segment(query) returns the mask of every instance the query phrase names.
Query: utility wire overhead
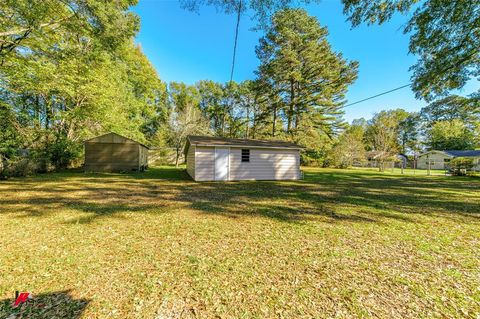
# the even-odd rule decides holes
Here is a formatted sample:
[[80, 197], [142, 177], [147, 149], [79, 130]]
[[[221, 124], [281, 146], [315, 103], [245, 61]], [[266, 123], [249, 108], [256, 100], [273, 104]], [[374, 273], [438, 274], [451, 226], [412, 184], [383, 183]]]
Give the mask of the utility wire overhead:
[[343, 107], [346, 107], [363, 102], [380, 96], [396, 91], [409, 86], [412, 84], [411, 83], [404, 85], [384, 92], [383, 92], [367, 98], [351, 103], [348, 104]]
[[233, 80], [234, 68], [235, 67], [236, 53], [238, 37], [239, 27], [240, 20], [242, 7], [242, 0], [239, 1], [237, 16], [237, 19], [235, 33], [234, 46], [233, 51], [232, 68], [231, 66], [230, 82], [234, 81]]

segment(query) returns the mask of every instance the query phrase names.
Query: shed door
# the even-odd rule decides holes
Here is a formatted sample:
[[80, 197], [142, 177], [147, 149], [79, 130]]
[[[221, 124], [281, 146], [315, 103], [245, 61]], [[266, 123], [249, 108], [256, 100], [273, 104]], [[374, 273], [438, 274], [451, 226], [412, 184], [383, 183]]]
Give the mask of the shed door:
[[216, 147], [215, 150], [215, 180], [218, 181], [226, 181], [228, 180], [229, 172], [229, 159], [230, 149], [228, 148], [220, 148]]

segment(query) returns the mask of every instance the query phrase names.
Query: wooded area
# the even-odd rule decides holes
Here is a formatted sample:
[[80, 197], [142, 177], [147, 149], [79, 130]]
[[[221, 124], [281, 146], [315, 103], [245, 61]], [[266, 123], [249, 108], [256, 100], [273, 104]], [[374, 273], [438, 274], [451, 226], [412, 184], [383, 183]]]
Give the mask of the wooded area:
[[[176, 149], [177, 164], [189, 133], [241, 138], [290, 140], [306, 147], [302, 160], [303, 164], [344, 167], [373, 150], [384, 160], [399, 152], [406, 154], [426, 149], [470, 149], [480, 147], [480, 107], [478, 91], [467, 97], [448, 94], [454, 89], [460, 88], [479, 72], [478, 31], [479, 14], [474, 1], [439, 6], [435, 1], [427, 1], [415, 11], [405, 31], [412, 34], [410, 51], [421, 56], [414, 68], [413, 89], [419, 97], [433, 102], [418, 113], [409, 113], [401, 109], [378, 112], [371, 120], [358, 119], [349, 126], [343, 118], [346, 91], [358, 76], [358, 62], [346, 60], [340, 53], [333, 50], [327, 40], [328, 30], [304, 10], [288, 8], [290, 1], [274, 4], [267, 1], [231, 3], [227, 1], [189, 1], [185, 6], [190, 9], [205, 4], [213, 4], [229, 13], [238, 12], [240, 18], [246, 9], [254, 10], [264, 34], [257, 45], [256, 54], [260, 62], [254, 79], [241, 82], [217, 83], [208, 79], [199, 81], [194, 85], [163, 82], [134, 39], [139, 27], [139, 18], [129, 10], [136, 0], [107, 1], [7, 0], [0, 7], [0, 171], [2, 176], [22, 175], [82, 165], [83, 140], [106, 132], [113, 131], [153, 147], [168, 147]], [[345, 11], [354, 26], [363, 22], [383, 23], [395, 12], [408, 13], [415, 1], [393, 1], [392, 7], [380, 8], [368, 1], [344, 1]], [[435, 18], [440, 22], [434, 26], [428, 22]], [[439, 52], [434, 60], [428, 52]]]

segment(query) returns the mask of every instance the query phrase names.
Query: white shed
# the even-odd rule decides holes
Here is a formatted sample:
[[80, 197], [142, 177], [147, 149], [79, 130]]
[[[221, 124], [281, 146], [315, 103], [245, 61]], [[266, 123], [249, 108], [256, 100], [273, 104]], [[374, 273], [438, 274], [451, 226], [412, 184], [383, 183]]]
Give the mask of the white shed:
[[196, 181], [223, 181], [246, 180], [295, 180], [301, 178], [300, 165], [300, 150], [303, 148], [291, 142], [224, 138], [203, 136], [188, 136], [185, 152], [188, 174]]

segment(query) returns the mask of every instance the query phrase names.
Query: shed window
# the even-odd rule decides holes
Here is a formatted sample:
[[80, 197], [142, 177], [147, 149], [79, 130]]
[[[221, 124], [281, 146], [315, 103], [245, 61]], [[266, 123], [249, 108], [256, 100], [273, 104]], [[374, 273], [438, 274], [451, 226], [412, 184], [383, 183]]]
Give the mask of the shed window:
[[250, 150], [248, 149], [242, 149], [241, 153], [242, 157], [241, 158], [241, 162], [250, 162]]

